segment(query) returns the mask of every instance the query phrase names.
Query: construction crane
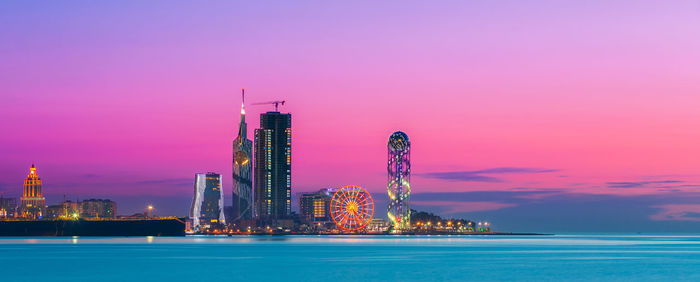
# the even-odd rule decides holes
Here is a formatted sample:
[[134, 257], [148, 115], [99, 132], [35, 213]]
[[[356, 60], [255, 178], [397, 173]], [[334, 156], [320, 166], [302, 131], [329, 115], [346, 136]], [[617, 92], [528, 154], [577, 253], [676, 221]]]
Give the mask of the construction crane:
[[280, 104], [283, 105], [285, 104], [285, 100], [281, 100], [283, 101], [272, 101], [266, 102], [254, 103], [250, 105], [261, 105], [274, 104], [275, 110], [277, 112], [279, 112], [278, 108]]

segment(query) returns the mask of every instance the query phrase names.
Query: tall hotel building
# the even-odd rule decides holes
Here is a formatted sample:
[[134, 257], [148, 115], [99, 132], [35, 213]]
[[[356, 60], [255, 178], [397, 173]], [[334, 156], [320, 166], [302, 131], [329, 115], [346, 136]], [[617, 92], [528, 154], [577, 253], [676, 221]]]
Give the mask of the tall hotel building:
[[45, 213], [45, 199], [42, 194], [42, 180], [37, 176], [36, 167], [32, 164], [29, 175], [27, 177], [24, 182], [24, 186], [23, 195], [20, 199], [19, 216], [27, 219], [38, 219], [43, 217]]
[[190, 213], [190, 218], [192, 221], [192, 225], [197, 229], [203, 227], [208, 227], [217, 224], [225, 224], [224, 207], [224, 201], [221, 183], [221, 174], [211, 173], [199, 173], [195, 175], [194, 195]]
[[252, 184], [251, 173], [252, 163], [251, 159], [252, 155], [252, 141], [247, 138], [247, 125], [245, 119], [244, 96], [244, 90], [242, 90], [242, 101], [239, 128], [237, 137], [233, 143], [233, 181], [232, 192], [233, 190], [232, 205], [233, 211], [231, 215], [230, 222], [234, 222], [240, 220], [248, 220], [253, 218]]
[[288, 217], [291, 213], [291, 113], [268, 112], [260, 115], [260, 128], [255, 130], [254, 188], [255, 206], [255, 216], [262, 219], [282, 219]]

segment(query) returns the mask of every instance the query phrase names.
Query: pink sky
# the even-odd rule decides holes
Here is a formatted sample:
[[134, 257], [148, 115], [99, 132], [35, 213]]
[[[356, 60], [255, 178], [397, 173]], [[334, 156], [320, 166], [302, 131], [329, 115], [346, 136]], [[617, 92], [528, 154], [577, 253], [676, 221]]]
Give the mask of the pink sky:
[[[330, 3], [322, 2], [247, 4], [225, 1], [202, 4], [174, 2], [68, 2], [54, 3], [3, 2], [0, 6], [0, 136], [0, 189], [9, 195], [17, 194], [30, 163], [36, 163], [50, 195], [190, 195], [191, 187], [184, 184], [197, 172], [214, 171], [224, 174], [224, 186], [230, 194], [231, 142], [236, 135], [241, 87], [247, 88], [247, 101], [288, 100], [282, 109], [293, 114], [293, 192], [350, 184], [362, 185], [374, 193], [385, 193], [387, 137], [395, 130], [405, 131], [412, 139], [413, 193], [440, 192], [555, 190], [565, 193], [627, 196], [672, 194], [678, 191], [700, 194], [700, 136], [700, 4], [696, 1], [599, 1], [523, 3], [519, 1], [471, 3], [463, 1], [437, 2]], [[422, 173], [472, 171], [503, 167], [543, 169], [548, 173], [498, 173], [499, 182], [453, 181], [418, 176]], [[272, 107], [248, 106], [249, 137], [258, 125], [258, 115]], [[635, 182], [634, 187], [614, 188], [612, 182]]]

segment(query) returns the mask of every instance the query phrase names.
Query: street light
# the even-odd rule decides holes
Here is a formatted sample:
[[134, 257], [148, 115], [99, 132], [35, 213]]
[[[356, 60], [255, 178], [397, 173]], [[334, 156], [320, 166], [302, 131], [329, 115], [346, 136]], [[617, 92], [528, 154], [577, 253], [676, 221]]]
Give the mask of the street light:
[[149, 218], [152, 218], [152, 214], [153, 206], [151, 205], [148, 206]]

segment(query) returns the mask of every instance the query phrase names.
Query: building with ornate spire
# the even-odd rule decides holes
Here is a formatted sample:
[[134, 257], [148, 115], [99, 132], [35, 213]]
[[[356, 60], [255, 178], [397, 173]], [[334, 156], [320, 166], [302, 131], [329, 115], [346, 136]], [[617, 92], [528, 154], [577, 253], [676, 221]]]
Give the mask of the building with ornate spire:
[[19, 213], [19, 217], [27, 219], [38, 219], [43, 217], [45, 213], [45, 199], [42, 193], [42, 181], [38, 176], [35, 165], [32, 164], [29, 175], [27, 177], [24, 182], [24, 186], [23, 195], [20, 199]]
[[229, 220], [231, 224], [240, 220], [248, 220], [253, 218], [252, 185], [251, 173], [252, 169], [252, 150], [253, 142], [247, 138], [247, 125], [245, 120], [244, 93], [245, 89], [242, 89], [242, 101], [240, 117], [239, 129], [237, 137], [233, 142], [233, 190], [232, 207], [233, 211]]

